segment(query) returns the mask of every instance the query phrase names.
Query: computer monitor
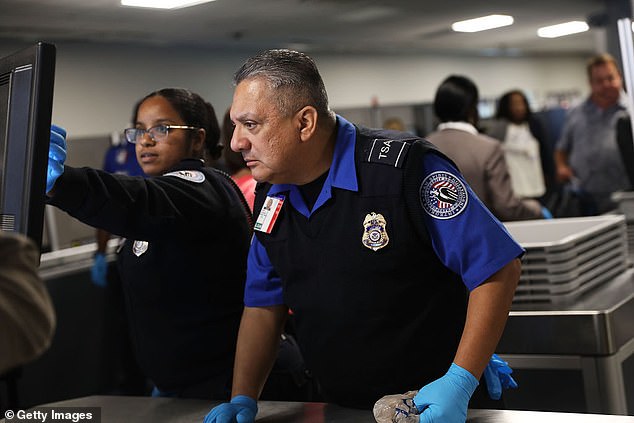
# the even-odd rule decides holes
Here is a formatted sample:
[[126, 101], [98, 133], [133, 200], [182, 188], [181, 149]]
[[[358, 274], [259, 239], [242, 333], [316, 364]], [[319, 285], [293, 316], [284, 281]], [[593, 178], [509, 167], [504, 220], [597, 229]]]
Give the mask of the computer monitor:
[[53, 93], [55, 62], [55, 46], [41, 42], [31, 47], [0, 59], [0, 230], [21, 233], [29, 237], [41, 248], [45, 193]]

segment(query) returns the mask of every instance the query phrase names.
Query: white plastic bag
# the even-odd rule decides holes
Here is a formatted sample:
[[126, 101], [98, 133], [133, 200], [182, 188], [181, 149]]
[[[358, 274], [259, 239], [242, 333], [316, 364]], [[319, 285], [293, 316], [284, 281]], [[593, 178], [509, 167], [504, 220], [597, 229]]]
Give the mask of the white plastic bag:
[[379, 399], [375, 404], [373, 408], [373, 413], [377, 423], [419, 423], [419, 413], [413, 401], [414, 398], [418, 391], [409, 391], [404, 394], [387, 395]]

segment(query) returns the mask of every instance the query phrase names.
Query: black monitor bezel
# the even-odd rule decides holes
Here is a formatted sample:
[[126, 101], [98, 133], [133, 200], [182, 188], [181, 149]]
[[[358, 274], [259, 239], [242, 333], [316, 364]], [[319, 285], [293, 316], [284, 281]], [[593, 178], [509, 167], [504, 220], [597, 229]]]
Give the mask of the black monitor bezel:
[[0, 59], [0, 81], [9, 85], [6, 125], [0, 129], [5, 132], [5, 141], [4, 157], [0, 157], [0, 164], [4, 172], [0, 188], [2, 195], [0, 199], [0, 224], [2, 230], [21, 233], [30, 238], [41, 249], [45, 202], [46, 178], [53, 96], [56, 50], [53, 44], [38, 42], [37, 44]]

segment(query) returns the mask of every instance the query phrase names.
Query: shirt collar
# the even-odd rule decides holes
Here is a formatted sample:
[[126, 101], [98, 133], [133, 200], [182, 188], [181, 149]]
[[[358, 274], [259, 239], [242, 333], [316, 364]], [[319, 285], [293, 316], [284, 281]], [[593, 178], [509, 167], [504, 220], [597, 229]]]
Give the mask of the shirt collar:
[[438, 130], [452, 129], [467, 132], [477, 136], [478, 131], [472, 124], [465, 122], [445, 122], [438, 125]]
[[338, 127], [337, 138], [329, 177], [332, 175], [332, 186], [352, 191], [358, 191], [358, 186], [356, 172], [355, 158], [356, 130], [355, 126], [341, 116], [337, 116], [337, 123]]
[[308, 210], [296, 185], [290, 184], [273, 184], [269, 190], [268, 195], [277, 195], [285, 192], [289, 192], [289, 199], [294, 208], [307, 217], [332, 197], [331, 190], [332, 187], [354, 191], [358, 191], [358, 183], [356, 173], [355, 156], [356, 130], [355, 126], [341, 116], [337, 115], [337, 134], [332, 163], [323, 187], [313, 208], [312, 212]]
[[[627, 94], [623, 91], [621, 91], [617, 103], [609, 107], [605, 110], [610, 110], [614, 108], [622, 110], [629, 110]], [[587, 109], [596, 110], [600, 110], [600, 111], [604, 110], [599, 108], [592, 100], [591, 96], [588, 96], [584, 102], [584, 107]]]

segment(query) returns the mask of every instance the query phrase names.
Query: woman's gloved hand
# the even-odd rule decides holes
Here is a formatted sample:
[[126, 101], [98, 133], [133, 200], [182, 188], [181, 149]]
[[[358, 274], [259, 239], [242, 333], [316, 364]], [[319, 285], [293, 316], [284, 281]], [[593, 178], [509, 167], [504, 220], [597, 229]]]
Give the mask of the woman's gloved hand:
[[453, 363], [445, 375], [421, 388], [418, 393], [414, 398], [414, 402], [421, 413], [419, 419], [419, 423], [465, 423], [467, 414], [468, 403], [478, 385], [478, 380], [468, 371]]
[[56, 180], [64, 171], [64, 164], [66, 157], [66, 129], [51, 124], [50, 140], [46, 186], [46, 192], [48, 193], [52, 190]]
[[106, 280], [107, 272], [107, 267], [108, 265], [105, 254], [100, 252], [95, 253], [93, 264], [91, 270], [91, 279], [94, 284], [101, 287], [105, 287], [107, 284], [107, 278]]
[[500, 400], [503, 389], [516, 388], [519, 386], [511, 376], [512, 370], [505, 361], [504, 361], [494, 353], [484, 372], [484, 376], [490, 398], [494, 400]]
[[213, 408], [206, 416], [203, 423], [254, 423], [257, 412], [257, 402], [251, 397], [243, 395], [239, 395], [231, 399], [230, 403], [223, 403]]

